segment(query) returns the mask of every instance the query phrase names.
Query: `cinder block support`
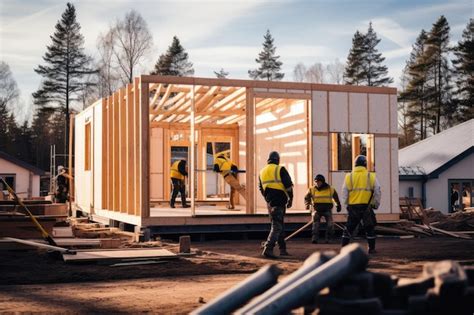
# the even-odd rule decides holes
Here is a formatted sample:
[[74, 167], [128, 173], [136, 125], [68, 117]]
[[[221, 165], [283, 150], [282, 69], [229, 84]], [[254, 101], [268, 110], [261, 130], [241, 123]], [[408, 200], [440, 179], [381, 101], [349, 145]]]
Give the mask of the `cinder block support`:
[[151, 240], [151, 229], [147, 227], [135, 226], [135, 230], [134, 230], [136, 237], [135, 241], [143, 242], [147, 242]]

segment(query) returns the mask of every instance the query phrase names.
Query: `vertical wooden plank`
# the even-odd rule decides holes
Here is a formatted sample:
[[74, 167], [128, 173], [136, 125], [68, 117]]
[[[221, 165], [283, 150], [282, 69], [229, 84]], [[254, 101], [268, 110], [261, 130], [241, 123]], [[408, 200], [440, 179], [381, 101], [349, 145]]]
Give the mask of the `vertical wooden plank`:
[[[74, 145], [73, 140], [74, 142], [74, 126], [75, 118], [74, 114], [70, 114], [70, 120], [69, 125], [70, 123], [69, 134], [69, 144], [68, 165], [69, 163], [68, 171], [70, 178], [73, 178], [73, 157], [74, 153], [73, 151]], [[74, 195], [75, 197], [74, 188], [74, 182], [73, 180], [69, 180], [69, 194], [70, 198], [69, 205], [69, 212], [71, 212], [71, 202], [75, 201]]]
[[135, 97], [134, 99], [133, 85], [128, 83], [127, 88], [127, 102], [126, 106], [127, 112], [127, 122], [126, 120], [127, 128], [127, 210], [128, 214], [133, 215], [135, 209], [134, 204], [135, 202], [134, 189], [135, 178], [134, 173], [134, 165], [135, 161], [134, 152], [134, 148], [136, 144], [134, 140], [134, 104]]
[[254, 154], [255, 150], [254, 143], [255, 145], [255, 105], [253, 92], [253, 88], [246, 88], [246, 191], [247, 195], [246, 208], [246, 214], [252, 214], [256, 213], [255, 204], [256, 177], [255, 164], [255, 158]]
[[134, 186], [134, 215], [139, 216], [141, 212], [140, 209], [140, 192], [139, 188], [141, 183], [140, 168], [140, 129], [139, 131], [140, 125], [139, 119], [140, 107], [140, 99], [141, 95], [140, 90], [140, 80], [138, 77], [134, 79], [134, 116], [133, 120], [134, 128], [134, 137], [135, 141], [134, 150], [134, 159], [136, 162], [134, 165], [134, 179], [135, 177]]
[[119, 175], [120, 177], [119, 171], [120, 167], [119, 152], [119, 118], [119, 93], [115, 92], [113, 96], [113, 118], [114, 132], [113, 137], [114, 141], [113, 146], [113, 191], [113, 211], [119, 211], [120, 209], [119, 205], [120, 189], [120, 180]]
[[171, 165], [170, 160], [171, 151], [169, 127], [167, 127], [169, 126], [163, 127], [163, 156], [164, 154], [163, 161], [163, 175], [164, 199], [170, 199], [170, 165]]
[[114, 132], [113, 119], [113, 95], [108, 97], [107, 105], [108, 103], [107, 110], [107, 119], [108, 131], [107, 135], [108, 139], [107, 148], [107, 162], [108, 160], [107, 167], [107, 208], [105, 209], [112, 210], [113, 208], [113, 166], [113, 145], [114, 141], [113, 136]]
[[108, 147], [108, 139], [107, 134], [108, 136], [107, 113], [107, 102], [108, 102], [107, 98], [103, 98], [102, 101], [102, 150], [101, 154], [102, 162], [102, 189], [101, 196], [102, 194], [100, 209], [107, 209], [107, 180], [108, 182], [107, 173], [108, 168], [107, 163], [108, 163], [107, 158], [109, 156], [107, 151]]
[[195, 140], [195, 84], [192, 87], [191, 99], [190, 130], [190, 136], [191, 140], [190, 145], [191, 146], [190, 151], [190, 163], [189, 167], [190, 173], [189, 171], [190, 187], [191, 210], [191, 214], [194, 218], [195, 214], [195, 163], [196, 159]]
[[149, 136], [150, 131], [149, 124], [149, 84], [147, 83], [140, 82], [141, 91], [140, 92], [140, 113], [139, 117], [140, 121], [140, 167], [141, 171], [140, 173], [141, 177], [140, 186], [140, 200], [141, 218], [150, 218], [149, 195], [149, 187], [150, 189], [149, 180], [150, 176], [149, 175]]
[[127, 147], [126, 140], [127, 142], [126, 135], [127, 135], [126, 130], [127, 111], [126, 110], [126, 88], [124, 87], [119, 90], [119, 94], [120, 102], [119, 100], [120, 112], [120, 122], [119, 126], [120, 130], [120, 142], [119, 140], [120, 148], [120, 179], [119, 177], [120, 185], [120, 212], [125, 213], [127, 212], [127, 198], [126, 200], [127, 192], [127, 185], [128, 181], [127, 176], [127, 153], [126, 151]]

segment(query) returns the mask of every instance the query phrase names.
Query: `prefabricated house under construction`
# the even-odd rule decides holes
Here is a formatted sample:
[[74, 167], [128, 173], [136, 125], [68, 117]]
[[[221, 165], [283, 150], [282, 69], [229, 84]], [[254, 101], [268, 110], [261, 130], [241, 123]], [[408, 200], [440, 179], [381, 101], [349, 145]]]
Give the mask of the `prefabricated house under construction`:
[[[286, 223], [306, 223], [310, 218], [309, 211], [304, 209], [304, 196], [315, 174], [322, 173], [330, 184], [340, 192], [345, 174], [352, 169], [352, 159], [359, 154], [367, 155], [370, 170], [376, 171], [382, 190], [382, 203], [377, 213], [378, 221], [395, 221], [399, 219], [398, 171], [397, 100], [395, 88], [280, 82], [143, 75], [113, 94], [96, 102], [74, 117], [73, 121], [75, 146], [74, 170], [75, 182], [74, 199], [79, 208], [97, 220], [121, 222], [157, 232], [173, 231], [180, 232], [211, 229], [241, 230], [264, 224], [268, 228], [267, 208], [258, 188], [258, 172], [265, 164], [270, 151], [275, 150], [281, 153], [281, 162], [288, 170], [293, 180], [295, 196], [292, 208], [287, 210]], [[226, 210], [225, 203], [229, 197], [229, 189], [220, 176], [212, 171], [213, 161], [216, 154], [225, 154], [245, 172], [239, 175], [240, 182], [246, 184], [246, 199], [236, 196], [237, 210]], [[169, 173], [171, 164], [178, 159], [186, 159], [188, 163], [187, 195], [192, 208], [182, 209], [177, 199], [177, 208], [171, 209], [168, 203], [171, 191]], [[345, 221], [345, 210], [334, 216], [336, 221]]]

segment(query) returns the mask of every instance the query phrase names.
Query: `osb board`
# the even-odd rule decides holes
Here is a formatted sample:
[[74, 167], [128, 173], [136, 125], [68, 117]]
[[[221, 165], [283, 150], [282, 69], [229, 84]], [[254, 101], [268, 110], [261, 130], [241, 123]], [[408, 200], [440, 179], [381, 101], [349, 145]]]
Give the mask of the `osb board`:
[[329, 130], [332, 132], [348, 132], [349, 128], [348, 95], [347, 93], [335, 92], [329, 92]]
[[129, 250], [115, 250], [93, 251], [79, 251], [74, 255], [66, 254], [62, 255], [65, 262], [78, 262], [91, 261], [114, 260], [118, 259], [147, 258], [162, 258], [160, 259], [169, 258], [177, 258], [177, 255], [165, 249], [131, 249]]
[[349, 121], [350, 128], [350, 132], [354, 132], [367, 133], [368, 131], [368, 103], [367, 105], [368, 99], [367, 94], [363, 93], [349, 93], [349, 111], [350, 123]]
[[312, 132], [328, 132], [328, 121], [327, 117], [328, 113], [327, 114], [328, 109], [327, 98], [328, 93], [321, 91], [314, 91], [312, 99]]

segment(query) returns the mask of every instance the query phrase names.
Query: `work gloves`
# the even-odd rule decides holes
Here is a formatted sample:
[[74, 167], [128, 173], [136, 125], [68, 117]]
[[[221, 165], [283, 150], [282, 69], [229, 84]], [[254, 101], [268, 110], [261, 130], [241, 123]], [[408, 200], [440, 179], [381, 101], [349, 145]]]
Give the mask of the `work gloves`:
[[336, 210], [337, 212], [341, 212], [342, 208], [340, 204], [336, 206]]

